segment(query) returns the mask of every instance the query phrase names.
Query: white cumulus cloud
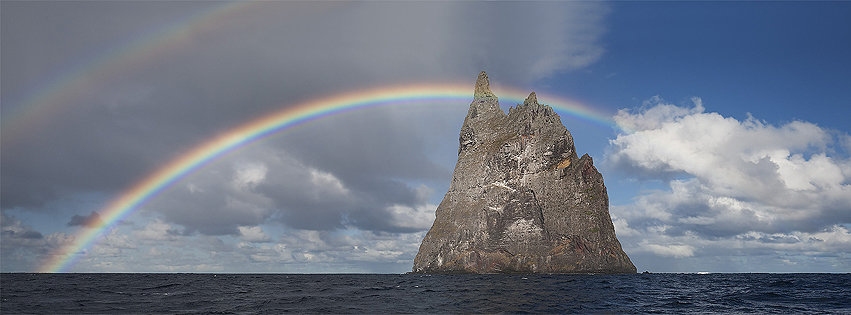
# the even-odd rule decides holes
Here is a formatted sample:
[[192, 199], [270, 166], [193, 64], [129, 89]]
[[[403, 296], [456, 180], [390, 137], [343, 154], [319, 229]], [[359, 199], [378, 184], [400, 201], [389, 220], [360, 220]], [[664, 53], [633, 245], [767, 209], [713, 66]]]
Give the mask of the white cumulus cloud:
[[170, 224], [158, 219], [155, 219], [150, 222], [143, 228], [134, 232], [134, 238], [142, 240], [163, 241], [173, 241], [177, 240], [180, 234], [176, 228]]
[[[742, 120], [706, 111], [700, 98], [692, 98], [692, 106], [678, 106], [667, 103], [659, 97], [653, 97], [637, 110], [622, 110], [613, 118], [624, 131], [611, 141], [607, 161], [620, 170], [665, 184], [663, 189], [644, 191], [634, 198], [632, 204], [613, 206], [619, 233], [641, 250], [664, 256], [679, 258], [699, 256], [704, 248], [708, 254], [714, 248], [729, 246], [750, 250], [772, 250], [778, 253], [801, 252], [806, 250], [827, 251], [851, 242], [845, 226], [851, 222], [851, 173], [848, 157], [836, 155], [848, 135], [837, 136], [835, 132], [805, 121], [794, 121], [776, 125], [764, 122], [750, 115]], [[785, 243], [798, 245], [775, 246], [780, 235]], [[815, 242], [814, 239], [830, 239], [824, 242]]]
[[410, 206], [396, 204], [386, 208], [387, 212], [392, 218], [394, 224], [399, 227], [417, 229], [422, 230], [426, 230], [430, 228], [435, 219], [435, 212], [437, 208], [437, 205], [431, 204], [423, 204], [414, 206]]
[[670, 245], [648, 244], [644, 244], [642, 247], [647, 250], [662, 256], [668, 256], [678, 258], [694, 256], [694, 247], [687, 245]]
[[329, 194], [339, 196], [345, 196], [350, 194], [350, 192], [344, 185], [341, 180], [329, 172], [326, 172], [312, 168], [308, 169], [310, 180], [314, 187], [313, 188], [317, 198], [319, 198], [324, 195]]
[[239, 226], [238, 229], [240, 233], [243, 240], [249, 242], [268, 242], [272, 240], [269, 237], [263, 230], [260, 226]]

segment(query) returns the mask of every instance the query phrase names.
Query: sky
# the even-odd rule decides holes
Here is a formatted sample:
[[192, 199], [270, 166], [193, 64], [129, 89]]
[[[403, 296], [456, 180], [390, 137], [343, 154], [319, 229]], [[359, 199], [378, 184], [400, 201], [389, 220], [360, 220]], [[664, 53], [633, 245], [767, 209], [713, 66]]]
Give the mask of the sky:
[[[472, 97], [476, 74], [486, 70], [503, 109], [513, 105], [500, 91], [537, 91], [540, 103], [564, 100], [589, 108], [610, 122], [601, 124], [567, 111], [557, 112], [574, 137], [578, 153], [591, 154], [608, 187], [610, 211], [620, 243], [640, 272], [851, 272], [851, 94], [851, 2], [434, 2], [369, 2], [1, 1], [0, 9], [0, 272], [44, 271], [51, 261], [69, 261], [57, 270], [67, 272], [400, 273], [410, 271], [420, 243], [434, 219], [434, 211], [448, 188], [457, 155], [458, 133]], [[174, 181], [114, 221], [104, 210], [138, 183], [196, 147], [240, 125], [313, 100], [395, 86], [428, 84], [469, 85], [469, 100], [388, 104], [322, 116], [231, 150]], [[62, 253], [96, 231], [97, 237], [69, 260]]]

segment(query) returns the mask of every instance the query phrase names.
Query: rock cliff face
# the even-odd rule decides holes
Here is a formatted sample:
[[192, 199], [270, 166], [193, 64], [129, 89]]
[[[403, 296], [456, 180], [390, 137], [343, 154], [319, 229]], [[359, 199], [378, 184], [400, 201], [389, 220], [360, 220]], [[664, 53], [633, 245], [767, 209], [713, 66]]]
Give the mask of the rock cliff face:
[[608, 199], [602, 176], [594, 166], [590, 155], [577, 156], [572, 137], [551, 107], [538, 103], [534, 91], [522, 104], [510, 109], [507, 115], [499, 108], [498, 99], [490, 90], [487, 73], [481, 72], [475, 85], [474, 98], [460, 132], [458, 159], [449, 190], [437, 209], [435, 222], [425, 237], [414, 261], [413, 272], [422, 273], [635, 273], [636, 269], [622, 249], [617, 239], [608, 210]]

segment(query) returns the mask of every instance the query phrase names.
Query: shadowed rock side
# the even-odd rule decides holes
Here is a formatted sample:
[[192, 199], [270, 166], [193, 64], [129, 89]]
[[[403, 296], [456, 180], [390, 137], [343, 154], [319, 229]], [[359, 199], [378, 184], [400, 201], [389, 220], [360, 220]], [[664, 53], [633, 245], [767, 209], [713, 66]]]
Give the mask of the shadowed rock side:
[[606, 187], [590, 156], [577, 157], [572, 137], [551, 107], [537, 103], [536, 94], [532, 92], [522, 105], [510, 109], [507, 115], [499, 108], [497, 97], [490, 91], [487, 74], [481, 72], [475, 85], [474, 98], [460, 132], [458, 159], [449, 190], [437, 209], [435, 222], [425, 237], [414, 261], [413, 272], [420, 273], [635, 273], [636, 269], [622, 249], [617, 239], [609, 213]]

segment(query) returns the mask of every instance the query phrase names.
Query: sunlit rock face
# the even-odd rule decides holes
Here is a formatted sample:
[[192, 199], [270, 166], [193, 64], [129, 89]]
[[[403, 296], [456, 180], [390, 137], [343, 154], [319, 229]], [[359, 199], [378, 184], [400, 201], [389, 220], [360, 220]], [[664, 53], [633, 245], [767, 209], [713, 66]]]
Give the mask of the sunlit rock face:
[[550, 106], [538, 104], [535, 93], [530, 94], [523, 104], [510, 109], [507, 115], [499, 108], [498, 99], [490, 90], [487, 73], [481, 72], [475, 85], [474, 98], [460, 132], [458, 159], [449, 190], [437, 209], [435, 222], [425, 237], [414, 261], [413, 272], [422, 273], [635, 273], [636, 269], [617, 240], [609, 213], [607, 192], [602, 177], [587, 154], [579, 158], [570, 133]]

